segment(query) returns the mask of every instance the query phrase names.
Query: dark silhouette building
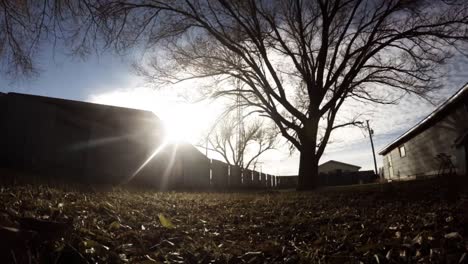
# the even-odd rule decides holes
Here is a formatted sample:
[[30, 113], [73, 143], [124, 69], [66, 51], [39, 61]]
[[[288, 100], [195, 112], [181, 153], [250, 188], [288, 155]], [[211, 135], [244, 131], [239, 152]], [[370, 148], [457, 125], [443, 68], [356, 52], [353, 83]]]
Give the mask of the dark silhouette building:
[[153, 187], [163, 190], [172, 189], [200, 190], [212, 187], [219, 190], [260, 187], [272, 187], [268, 182], [268, 175], [253, 171], [250, 178], [242, 175], [242, 170], [235, 166], [230, 166], [226, 163], [209, 159], [191, 144], [185, 143], [172, 144], [165, 141], [164, 131], [162, 123], [152, 112], [140, 110], [25, 94], [9, 93], [0, 95], [0, 167], [21, 171], [30, 172], [30, 176], [38, 180], [76, 182], [91, 184], [132, 184]]
[[161, 144], [164, 137], [162, 123], [152, 112], [112, 106], [38, 96], [14, 93], [8, 93], [0, 96], [0, 166], [5, 167], [23, 169], [40, 173], [52, 177], [64, 178], [81, 182], [104, 183], [119, 183], [129, 180], [142, 164]]

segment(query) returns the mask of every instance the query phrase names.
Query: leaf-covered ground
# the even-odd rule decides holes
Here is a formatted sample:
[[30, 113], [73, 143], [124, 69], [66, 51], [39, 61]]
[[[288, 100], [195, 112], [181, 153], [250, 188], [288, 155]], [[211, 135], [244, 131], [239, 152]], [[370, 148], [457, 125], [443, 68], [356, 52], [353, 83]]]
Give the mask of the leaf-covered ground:
[[0, 262], [35, 263], [273, 263], [462, 263], [468, 262], [468, 203], [464, 194], [454, 200], [437, 181], [422, 182], [334, 188], [306, 193], [298, 193], [291, 191], [270, 191], [251, 193], [164, 193], [147, 190], [127, 190], [122, 188], [100, 192], [38, 186], [20, 186], [0, 187]]

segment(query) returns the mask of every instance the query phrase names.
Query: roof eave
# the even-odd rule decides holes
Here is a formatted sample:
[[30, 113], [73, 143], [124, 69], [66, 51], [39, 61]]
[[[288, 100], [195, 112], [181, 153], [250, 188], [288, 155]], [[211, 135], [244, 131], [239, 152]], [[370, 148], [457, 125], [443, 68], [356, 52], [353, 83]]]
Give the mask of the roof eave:
[[379, 151], [379, 155], [384, 155], [394, 149], [398, 146], [411, 139], [415, 135], [412, 135], [416, 130], [431, 121], [438, 116], [438, 114], [451, 105], [460, 97], [465, 93], [468, 92], [468, 82], [460, 89], [443, 103], [433, 111], [427, 116], [396, 139]]

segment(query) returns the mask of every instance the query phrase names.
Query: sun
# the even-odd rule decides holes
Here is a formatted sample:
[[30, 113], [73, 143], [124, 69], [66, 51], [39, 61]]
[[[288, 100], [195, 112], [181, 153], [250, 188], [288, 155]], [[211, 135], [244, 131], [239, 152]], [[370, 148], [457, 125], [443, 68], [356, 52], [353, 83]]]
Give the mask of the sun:
[[194, 104], [186, 103], [174, 103], [163, 112], [156, 110], [152, 111], [161, 118], [166, 130], [166, 140], [171, 143], [183, 143], [181, 142], [196, 144], [207, 135], [206, 134], [216, 118], [216, 112], [205, 104], [201, 103]]
[[165, 129], [166, 139], [167, 143], [179, 143], [183, 142], [196, 144], [206, 137], [206, 134], [214, 123], [222, 111], [222, 105], [207, 101], [192, 103], [182, 100], [176, 93], [169, 91], [159, 91], [152, 89], [140, 87], [132, 89], [116, 90], [101, 94], [94, 95], [90, 97], [90, 101], [98, 103], [132, 108], [152, 111], [162, 122]]

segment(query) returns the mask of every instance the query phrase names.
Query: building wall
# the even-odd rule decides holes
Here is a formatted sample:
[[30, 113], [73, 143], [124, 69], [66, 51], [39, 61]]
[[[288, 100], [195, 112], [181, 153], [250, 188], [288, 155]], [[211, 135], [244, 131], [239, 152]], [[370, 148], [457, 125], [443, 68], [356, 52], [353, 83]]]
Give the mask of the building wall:
[[[241, 175], [241, 168], [234, 166], [229, 167], [226, 163], [209, 159], [195, 147], [189, 144], [163, 144], [164, 136], [158, 119], [151, 113], [142, 111], [42, 97], [14, 94], [0, 95], [0, 167], [24, 170], [35, 179], [28, 178], [23, 180], [62, 182], [79, 182], [93, 184], [132, 184], [165, 190], [172, 189], [189, 189], [202, 190], [212, 187], [216, 189], [265, 188], [269, 179], [266, 174], [247, 170], [243, 172], [245, 177], [243, 182]], [[218, 170], [216, 164], [220, 165]]]
[[23, 100], [14, 97], [6, 99], [4, 111], [4, 119], [2, 123], [0, 132], [1, 148], [1, 162], [6, 165], [10, 165], [18, 167], [31, 167], [37, 169], [42, 167], [43, 162], [57, 161], [58, 162], [63, 161], [66, 153], [61, 149], [54, 147], [63, 139], [53, 132], [56, 126], [56, 112], [55, 108], [32, 101]]
[[[145, 160], [161, 140], [155, 139], [158, 135], [157, 123], [134, 114], [130, 111], [116, 111], [114, 107], [98, 106], [91, 105], [92, 112], [86, 107], [77, 112], [75, 108], [63, 107], [26, 96], [6, 95], [7, 99], [4, 103], [0, 128], [0, 166], [11, 167], [42, 172], [49, 177], [97, 183], [120, 183], [130, 177]], [[100, 116], [105, 118], [100, 121], [92, 117]]]
[[202, 189], [210, 187], [210, 173], [211, 161], [203, 154], [197, 149], [193, 146], [189, 144], [183, 144], [178, 146], [178, 159], [182, 160], [183, 164], [183, 185], [185, 188], [198, 189]]
[[132, 175], [132, 176], [128, 182], [132, 184], [147, 186], [150, 186], [162, 190], [173, 189], [175, 186], [183, 184], [183, 161], [178, 156], [176, 145], [167, 145], [156, 152], [148, 158], [142, 159], [147, 162], [143, 165], [144, 162], [140, 162], [138, 166], [142, 166], [138, 173]]
[[468, 150], [468, 141], [466, 138], [465, 141], [460, 144], [460, 145], [456, 147], [456, 157], [458, 166], [457, 167], [457, 172], [461, 175], [468, 175], [467, 167], [468, 155], [467, 156]]
[[[400, 157], [399, 147], [393, 149], [388, 153], [384, 155], [384, 175], [386, 179], [392, 179], [401, 180], [410, 179], [421, 176], [437, 175], [440, 163], [435, 159], [436, 155], [443, 153], [450, 155], [455, 168], [459, 162], [456, 157], [456, 150], [454, 144], [455, 140], [461, 136], [464, 132], [468, 130], [468, 118], [467, 111], [464, 106], [460, 106], [438, 122], [422, 132], [418, 134], [403, 144], [405, 149], [406, 157]], [[389, 160], [391, 157], [391, 163]], [[393, 172], [391, 170], [392, 166]]]
[[357, 167], [352, 166], [340, 163], [334, 162], [328, 162], [319, 166], [319, 173], [325, 173], [336, 172], [339, 170], [341, 170], [343, 172], [354, 172], [359, 170], [359, 168]]

